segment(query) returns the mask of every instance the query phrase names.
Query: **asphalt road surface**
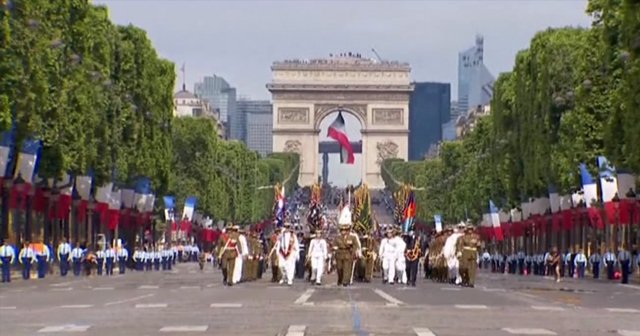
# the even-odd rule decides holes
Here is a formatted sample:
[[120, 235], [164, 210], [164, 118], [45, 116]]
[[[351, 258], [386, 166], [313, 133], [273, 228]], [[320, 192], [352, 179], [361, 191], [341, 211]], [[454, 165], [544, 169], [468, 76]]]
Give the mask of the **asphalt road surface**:
[[119, 335], [276, 335], [289, 336], [320, 335], [334, 336], [411, 335], [423, 336], [466, 335], [640, 335], [640, 286], [588, 280], [579, 281], [571, 279], [557, 283], [546, 277], [481, 274], [475, 289], [461, 288], [421, 280], [416, 288], [382, 285], [378, 279], [369, 284], [357, 283], [347, 288], [335, 286], [335, 276], [328, 276], [323, 286], [317, 288], [299, 280], [291, 287], [274, 284], [265, 279], [228, 288], [222, 286], [220, 272], [210, 266], [202, 273], [195, 264], [181, 264], [171, 272], [128, 273], [123, 276], [91, 278], [53, 277], [43, 280], [15, 280], [10, 284], [0, 284], [0, 336], [52, 334]]

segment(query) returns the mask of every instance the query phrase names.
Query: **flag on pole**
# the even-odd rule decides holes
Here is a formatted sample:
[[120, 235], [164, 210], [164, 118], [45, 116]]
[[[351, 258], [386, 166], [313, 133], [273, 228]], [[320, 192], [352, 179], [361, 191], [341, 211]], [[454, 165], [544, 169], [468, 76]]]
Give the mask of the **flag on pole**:
[[414, 191], [410, 191], [409, 196], [406, 203], [403, 214], [403, 232], [408, 233], [409, 231], [413, 231], [413, 224], [415, 220], [416, 212], [416, 205], [415, 200]]
[[586, 164], [582, 163], [581, 162], [580, 167], [581, 180], [584, 194], [583, 199], [586, 204], [586, 208], [590, 208], [592, 203], [593, 202], [598, 200], [597, 191], [597, 185], [594, 179], [588, 170]]
[[175, 220], [175, 212], [174, 214], [175, 208], [175, 197], [173, 196], [164, 196], [163, 199], [165, 206], [165, 212], [164, 210], [165, 216], [165, 221], [167, 221], [173, 223]]
[[278, 193], [277, 198], [277, 202], [276, 209], [275, 213], [276, 227], [280, 228], [284, 225], [285, 215], [286, 212], [285, 207], [285, 187], [281, 186], [280, 192]]
[[330, 125], [328, 129], [327, 136], [335, 140], [339, 143], [341, 149], [340, 154], [341, 163], [354, 164], [355, 160], [354, 152], [347, 134], [345, 125], [345, 121], [343, 117], [340, 111], [334, 122]]
[[599, 169], [599, 173], [601, 185], [601, 192], [602, 200], [609, 223], [614, 224], [618, 222], [616, 206], [617, 204], [614, 200], [617, 194], [620, 201], [620, 197], [618, 194], [618, 185], [615, 168], [610, 165], [607, 159], [603, 156], [599, 156], [597, 159]]

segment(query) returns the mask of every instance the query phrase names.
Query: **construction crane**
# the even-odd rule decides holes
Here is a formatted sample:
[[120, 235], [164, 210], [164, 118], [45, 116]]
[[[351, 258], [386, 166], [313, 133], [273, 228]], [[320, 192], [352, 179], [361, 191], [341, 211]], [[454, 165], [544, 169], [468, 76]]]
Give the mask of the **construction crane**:
[[375, 48], [370, 49], [372, 50], [372, 51], [378, 59], [380, 63], [381, 61], [382, 63], [382, 59], [375, 49]]

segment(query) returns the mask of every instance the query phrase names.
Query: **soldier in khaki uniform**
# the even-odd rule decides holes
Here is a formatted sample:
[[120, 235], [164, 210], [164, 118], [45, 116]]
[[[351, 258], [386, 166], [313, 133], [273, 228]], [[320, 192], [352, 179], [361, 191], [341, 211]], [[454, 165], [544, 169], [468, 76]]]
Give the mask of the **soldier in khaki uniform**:
[[376, 263], [378, 247], [375, 240], [372, 236], [368, 235], [364, 235], [362, 241], [362, 253], [363, 257], [361, 261], [364, 271], [364, 276], [363, 281], [367, 283], [371, 282], [373, 275], [375, 263]]
[[272, 274], [271, 282], [277, 283], [281, 280], [282, 276], [280, 273], [277, 255], [278, 254], [274, 251], [276, 243], [280, 234], [281, 230], [280, 228], [277, 228], [268, 241], [268, 249], [270, 252], [268, 257], [271, 270]]
[[233, 284], [233, 274], [235, 267], [235, 262], [236, 258], [239, 254], [239, 235], [237, 226], [233, 226], [229, 231], [228, 235], [223, 236], [224, 243], [221, 248], [219, 252], [218, 257], [222, 262], [221, 268], [222, 267], [224, 282], [225, 285], [232, 286]]
[[338, 285], [346, 286], [350, 285], [352, 276], [354, 257], [357, 253], [357, 249], [359, 245], [356, 239], [350, 232], [350, 226], [346, 224], [342, 224], [340, 227], [340, 233], [334, 241], [333, 248], [336, 261], [336, 268], [338, 276]]
[[477, 252], [481, 245], [480, 237], [475, 232], [475, 227], [470, 225], [465, 228], [465, 234], [457, 241], [460, 246], [462, 255], [460, 261], [460, 267], [462, 279], [462, 286], [474, 287], [474, 286], [478, 264], [477, 265], [478, 252]]

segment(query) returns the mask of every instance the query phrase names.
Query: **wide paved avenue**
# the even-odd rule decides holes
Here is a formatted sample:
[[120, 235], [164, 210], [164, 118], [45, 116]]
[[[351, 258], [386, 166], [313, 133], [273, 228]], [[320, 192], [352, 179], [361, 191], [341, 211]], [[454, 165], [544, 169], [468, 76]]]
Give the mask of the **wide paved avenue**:
[[270, 283], [267, 279], [237, 285], [231, 288], [222, 286], [220, 272], [209, 266], [202, 273], [195, 264], [181, 264], [172, 272], [128, 273], [123, 276], [92, 278], [49, 278], [43, 281], [15, 281], [0, 288], [0, 335], [68, 334], [105, 335], [185, 335], [196, 334], [219, 335], [336, 335], [426, 335], [640, 335], [640, 286], [603, 282], [566, 280], [560, 284], [543, 277], [527, 277], [481, 273], [476, 289], [462, 288], [422, 280], [416, 288], [381, 285], [379, 279], [370, 284], [356, 283], [351, 287], [335, 287], [333, 276], [327, 276], [324, 286], [318, 287], [299, 281], [288, 287]]

